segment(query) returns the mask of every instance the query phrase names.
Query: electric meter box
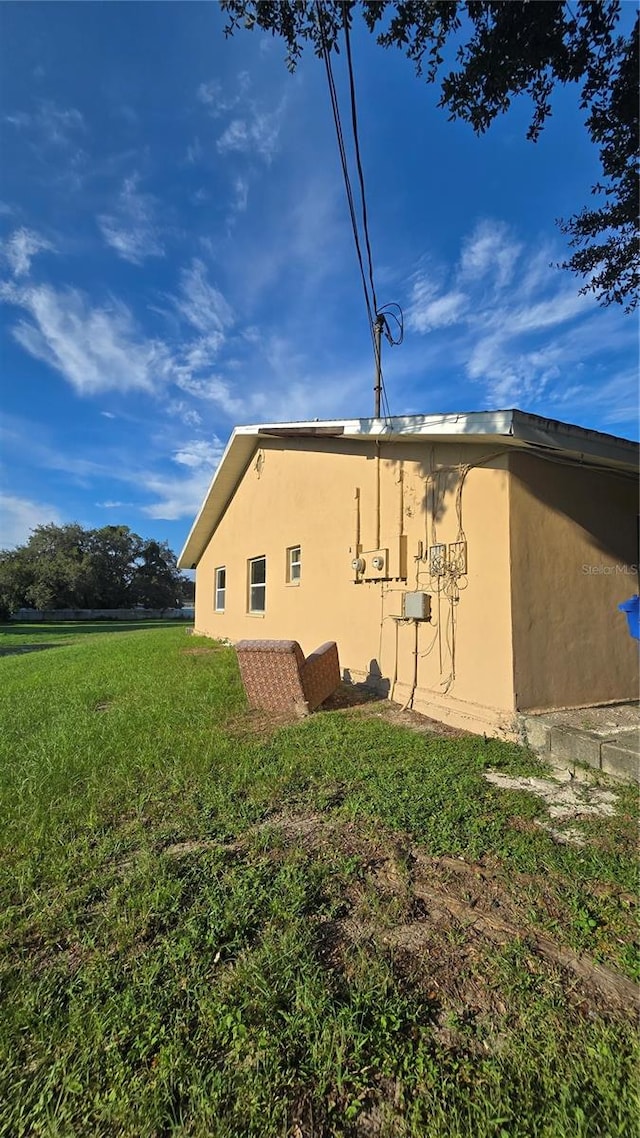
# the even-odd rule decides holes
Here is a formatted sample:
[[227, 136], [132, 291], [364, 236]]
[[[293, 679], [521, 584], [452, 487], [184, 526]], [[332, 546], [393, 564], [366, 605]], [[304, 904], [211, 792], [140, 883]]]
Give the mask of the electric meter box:
[[414, 592], [405, 592], [403, 595], [403, 618], [410, 619], [421, 621], [427, 621], [431, 619], [431, 598], [429, 594], [421, 591]]
[[369, 581], [374, 580], [384, 580], [389, 578], [389, 549], [377, 549], [363, 552], [365, 561], [365, 568], [363, 572], [364, 579]]

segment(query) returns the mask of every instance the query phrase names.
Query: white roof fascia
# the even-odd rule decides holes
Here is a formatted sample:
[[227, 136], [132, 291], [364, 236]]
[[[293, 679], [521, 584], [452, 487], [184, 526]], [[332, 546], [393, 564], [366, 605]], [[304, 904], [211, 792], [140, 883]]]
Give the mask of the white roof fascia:
[[194, 569], [261, 440], [281, 438], [313, 437], [313, 431], [322, 430], [317, 439], [332, 437], [329, 430], [335, 428], [337, 438], [402, 442], [434, 440], [475, 442], [545, 452], [550, 457], [564, 455], [570, 461], [594, 463], [611, 469], [636, 470], [638, 463], [638, 444], [629, 440], [515, 410], [503, 410], [432, 415], [412, 415], [380, 419], [375, 418], [320, 420], [238, 426], [233, 431], [178, 560], [181, 569]]

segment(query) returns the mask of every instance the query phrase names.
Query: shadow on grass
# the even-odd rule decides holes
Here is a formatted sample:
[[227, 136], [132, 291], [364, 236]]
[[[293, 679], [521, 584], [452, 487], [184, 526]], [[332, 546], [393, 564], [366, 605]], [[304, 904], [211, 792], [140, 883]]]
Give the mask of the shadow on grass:
[[354, 683], [344, 679], [335, 692], [326, 699], [318, 710], [327, 711], [341, 710], [345, 708], [386, 701], [386, 695], [375, 690], [363, 683]]
[[189, 628], [192, 622], [187, 620], [183, 621], [174, 619], [160, 620], [124, 621], [75, 622], [71, 621], [52, 623], [29, 622], [21, 623], [7, 622], [0, 624], [0, 646], [3, 634], [24, 637], [58, 636], [66, 634], [80, 635], [85, 634], [112, 633], [174, 627]]
[[43, 644], [25, 644], [3, 647], [0, 641], [0, 658], [13, 655], [18, 655], [41, 651], [57, 647], [65, 646], [63, 643], [57, 641]]

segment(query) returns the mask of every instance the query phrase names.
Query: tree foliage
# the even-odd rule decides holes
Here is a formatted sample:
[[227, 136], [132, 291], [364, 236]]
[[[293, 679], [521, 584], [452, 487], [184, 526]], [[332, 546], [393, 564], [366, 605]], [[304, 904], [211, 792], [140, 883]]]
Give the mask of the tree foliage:
[[[358, 11], [381, 47], [400, 47], [414, 64], [417, 75], [440, 86], [439, 105], [454, 119], [466, 120], [479, 135], [501, 114], [508, 110], [515, 95], [528, 95], [534, 107], [526, 137], [535, 142], [552, 112], [552, 97], [556, 88], [578, 83], [587, 132], [599, 151], [603, 178], [591, 188], [599, 203], [582, 209], [559, 223], [575, 252], [561, 265], [585, 278], [580, 292], [593, 292], [602, 304], [622, 303], [628, 312], [637, 306], [640, 269], [637, 224], [638, 174], [638, 17], [630, 34], [620, 34], [621, 0], [577, 0], [572, 5], [559, 0], [406, 0], [348, 0], [281, 0], [220, 0], [229, 18], [225, 33], [232, 34], [238, 27], [259, 28], [285, 40], [287, 65], [293, 71], [307, 42], [321, 55], [323, 40], [337, 52], [342, 28]], [[445, 63], [445, 54], [456, 59], [452, 70]]]
[[50, 524], [36, 527], [26, 544], [13, 550], [0, 551], [0, 611], [6, 614], [23, 607], [42, 609], [106, 609], [139, 606], [156, 609], [181, 606], [185, 581], [177, 569], [175, 556], [166, 542], [145, 541], [126, 526], [108, 526], [98, 529], [86, 529], [75, 523], [60, 526]]

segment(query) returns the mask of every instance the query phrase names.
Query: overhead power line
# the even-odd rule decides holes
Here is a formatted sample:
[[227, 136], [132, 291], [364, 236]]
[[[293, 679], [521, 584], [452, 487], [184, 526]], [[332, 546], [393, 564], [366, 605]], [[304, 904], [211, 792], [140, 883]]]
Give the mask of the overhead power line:
[[350, 41], [349, 20], [347, 5], [343, 3], [343, 11], [347, 65], [349, 78], [352, 125], [356, 162], [361, 194], [362, 212], [362, 222], [368, 259], [369, 276], [374, 314], [378, 314], [378, 308], [374, 282], [372, 257], [368, 226], [368, 221], [363, 173], [360, 152], [354, 78]]
[[[357, 106], [349, 27], [349, 11], [346, 2], [342, 5], [349, 87], [354, 154], [360, 191], [362, 226], [367, 259], [368, 279], [365, 268], [353, 191], [349, 171], [346, 148], [329, 46], [327, 40], [321, 2], [316, 0], [316, 12], [320, 36], [321, 52], [325, 67], [344, 183], [373, 349], [376, 374], [375, 391], [375, 415], [379, 418], [381, 405], [386, 408], [385, 417], [391, 417], [382, 372], [380, 346], [382, 330], [391, 345], [401, 344], [403, 336], [402, 310], [399, 305], [391, 304], [378, 308], [366, 200], [365, 183], [360, 151]], [[394, 336], [389, 324], [389, 315], [396, 323], [399, 332]], [[401, 316], [389, 310], [396, 308]]]
[[337, 139], [352, 228], [370, 328], [372, 327], [374, 318], [371, 301], [369, 295], [358, 231], [357, 219], [347, 161], [346, 152], [338, 102], [329, 49], [326, 38], [321, 3], [317, 0], [316, 7], [321, 39], [322, 54], [326, 72]]

